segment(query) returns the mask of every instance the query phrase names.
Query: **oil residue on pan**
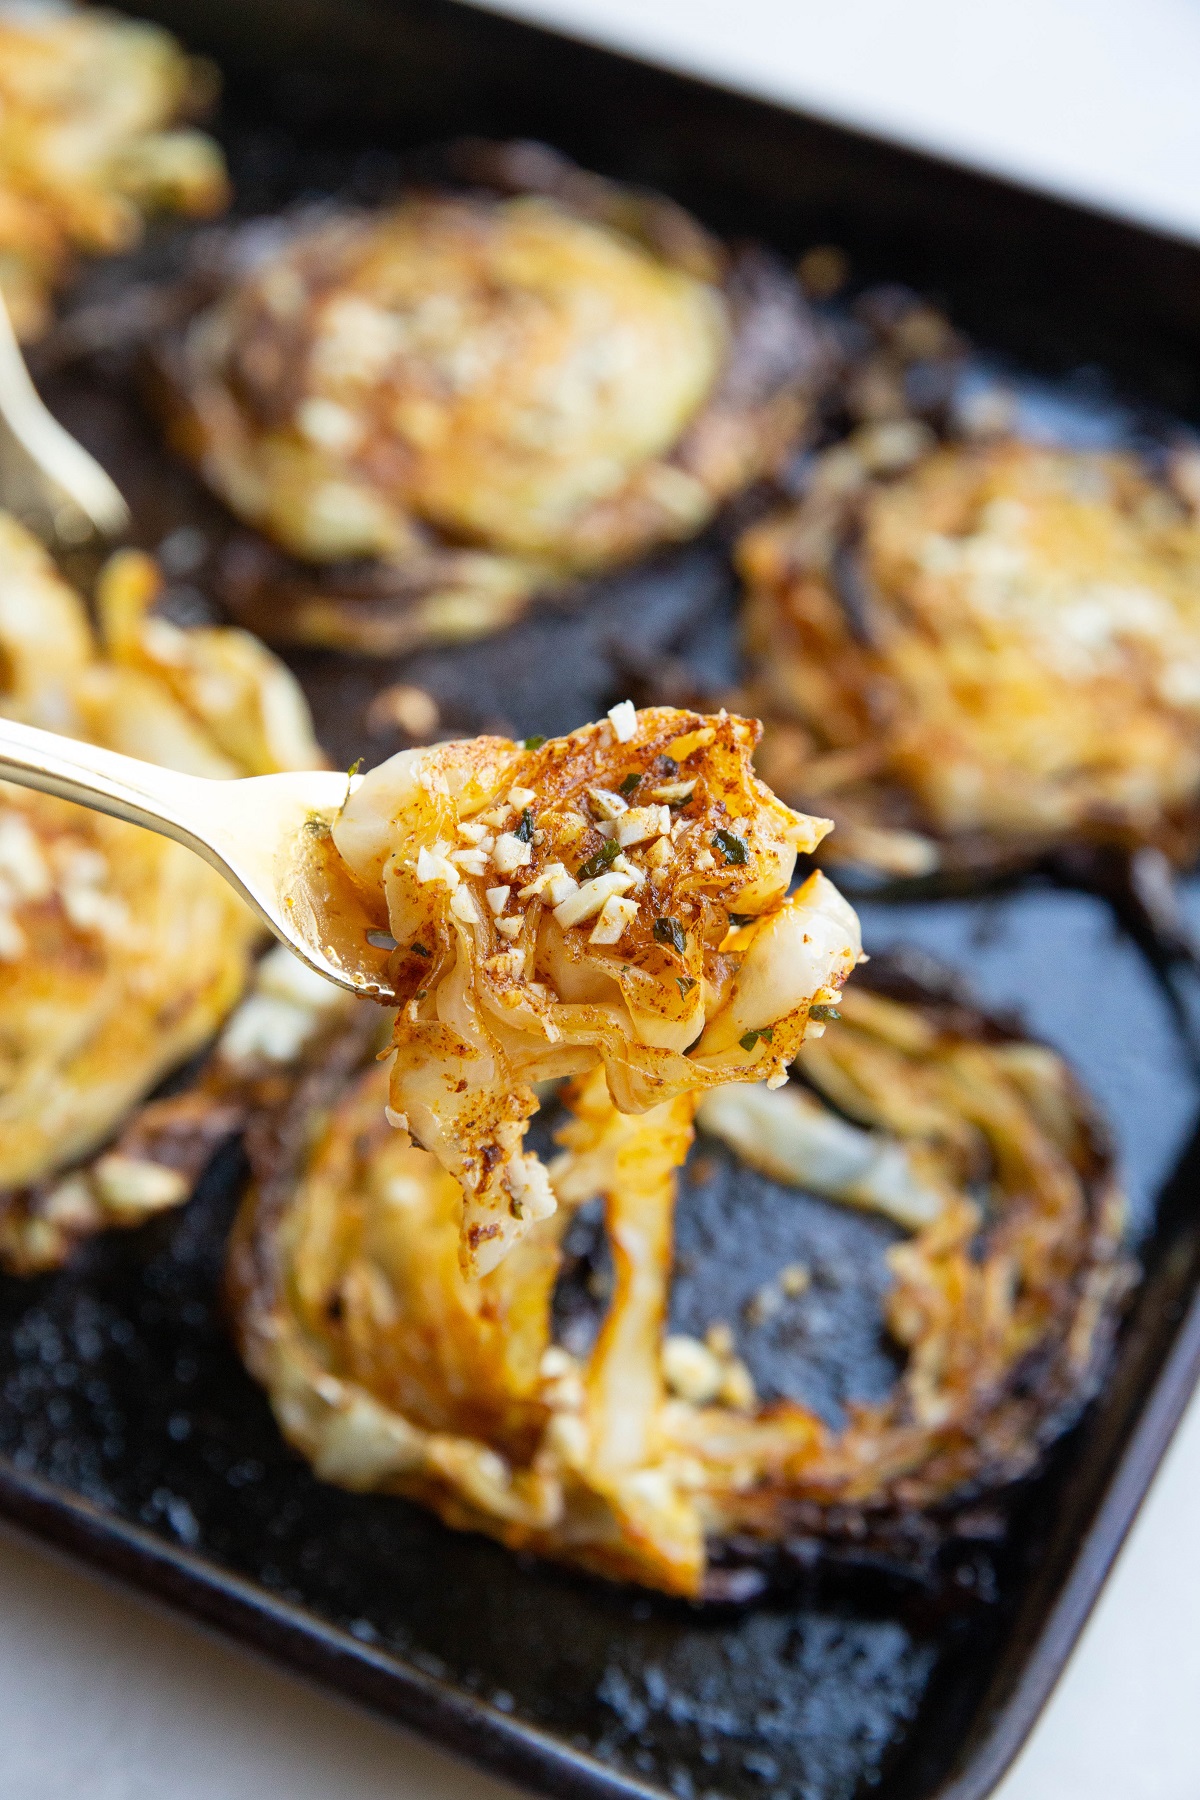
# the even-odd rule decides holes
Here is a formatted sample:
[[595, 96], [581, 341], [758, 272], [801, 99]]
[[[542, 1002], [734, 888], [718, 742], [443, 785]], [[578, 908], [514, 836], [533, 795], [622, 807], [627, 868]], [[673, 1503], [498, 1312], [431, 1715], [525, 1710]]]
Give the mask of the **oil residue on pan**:
[[[263, 1397], [236, 1361], [217, 1300], [225, 1239], [245, 1169], [234, 1150], [215, 1165], [190, 1207], [133, 1235], [94, 1241], [65, 1273], [0, 1287], [0, 1452], [17, 1473], [39, 1476], [350, 1633], [350, 1637], [629, 1777], [687, 1800], [711, 1794], [794, 1800], [844, 1800], [882, 1782], [895, 1794], [927, 1793], [954, 1756], [1063, 1504], [1063, 1457], [1004, 1507], [981, 1507], [974, 1529], [923, 1573], [848, 1556], [831, 1567], [806, 1542], [789, 1547], [767, 1595], [730, 1583], [728, 1604], [701, 1609], [573, 1576], [444, 1529], [404, 1501], [355, 1497], [322, 1484], [282, 1446]], [[1064, 1051], [1111, 1116], [1127, 1181], [1135, 1240], [1155, 1238], [1155, 1200], [1188, 1145], [1200, 1092], [1164, 991], [1101, 899], [1038, 884], [977, 899], [866, 904], [862, 909], [868, 950], [910, 942], [966, 967], [985, 1005], [1020, 1008], [1028, 1027]], [[396, 682], [431, 695], [446, 731], [560, 732], [598, 715], [618, 696], [625, 670], [659, 656], [684, 661], [699, 684], [717, 688], [735, 675], [734, 590], [720, 533], [605, 582], [487, 642], [380, 664], [306, 652], [293, 655], [334, 760], [382, 759], [404, 740], [371, 701]], [[848, 1397], [876, 1396], [892, 1375], [875, 1308], [886, 1228], [743, 1172], [729, 1207], [730, 1168], [719, 1157], [716, 1173], [689, 1186], [680, 1221], [680, 1251], [741, 1271], [746, 1210], [772, 1248], [792, 1242], [822, 1273], [808, 1337], [807, 1394], [832, 1415]], [[163, 550], [179, 615], [203, 613], [207, 580], [227, 522], [183, 470], [166, 465], [129, 392], [127, 364], [101, 358], [54, 373], [46, 391], [59, 416], [112, 467], [133, 504], [141, 541]], [[343, 184], [354, 159], [298, 162], [285, 138], [253, 133], [230, 144], [236, 174], [251, 171], [260, 201]], [[1068, 384], [1035, 390], [1042, 414], [1094, 435], [1093, 393]], [[767, 1332], [752, 1353], [765, 1391], [778, 1348]], [[695, 1295], [686, 1275], [676, 1287], [677, 1323], [688, 1329]], [[358, 181], [370, 187], [391, 164], [358, 158]], [[105, 275], [113, 293], [154, 262]], [[565, 1793], [574, 1778], [545, 1764], [544, 1781]], [[1122, 434], [1130, 423], [1120, 412], [1104, 415], [1103, 432]]]
[[[995, 1634], [1018, 1588], [1022, 1559], [996, 1538], [1004, 1519], [992, 1508], [930, 1586], [889, 1568], [813, 1565], [812, 1546], [798, 1546], [781, 1585], [758, 1606], [695, 1608], [565, 1574], [477, 1539], [448, 1533], [420, 1509], [398, 1500], [355, 1497], [319, 1483], [281, 1444], [264, 1399], [235, 1358], [217, 1300], [225, 1239], [243, 1172], [238, 1155], [226, 1154], [189, 1208], [136, 1234], [95, 1240], [64, 1274], [0, 1287], [0, 1450], [19, 1470], [38, 1474], [292, 1600], [370, 1644], [561, 1737], [615, 1767], [678, 1792], [774, 1793], [844, 1800], [881, 1773], [935, 1681], [961, 1692], [985, 1673]], [[1101, 982], [1113, 1014], [1136, 1022], [1140, 1080], [1115, 1116], [1141, 1217], [1187, 1129], [1191, 1094], [1182, 1080], [1176, 1035], [1135, 951], [1113, 940], [1100, 903], [1038, 892], [996, 903], [956, 903], [950, 915], [964, 935], [976, 931], [979, 985], [999, 999], [1040, 990], [1050, 1008], [1055, 957], [1073, 947], [1062, 976], [1075, 992]], [[870, 1268], [888, 1229], [752, 1175], [739, 1180], [736, 1209], [709, 1204], [726, 1186], [720, 1172], [688, 1190], [680, 1225], [680, 1250], [754, 1278], [740, 1247], [748, 1207], [768, 1250], [788, 1243], [822, 1267], [807, 1397], [834, 1410], [847, 1394], [874, 1395], [890, 1376], [886, 1357], [870, 1324]], [[1122, 1072], [1101, 1029], [1091, 1040], [1073, 1033], [1071, 1048], [1090, 1079], [1120, 1098]], [[906, 908], [906, 936], [945, 939], [945, 907]], [[1011, 941], [1040, 944], [1035, 981], [1012, 953]], [[1141, 1132], [1137, 1114], [1158, 1093], [1158, 1142]], [[692, 1283], [677, 1289], [678, 1323], [687, 1326]], [[768, 1381], [772, 1355], [769, 1332], [755, 1354]], [[1041, 1481], [1019, 1510], [1036, 1508]]]
[[354, 1636], [545, 1728], [627, 1772], [688, 1793], [702, 1782], [727, 1793], [784, 1790], [843, 1800], [873, 1771], [914, 1712], [940, 1652], [927, 1623], [905, 1606], [816, 1591], [786, 1594], [763, 1610], [705, 1612], [556, 1572], [475, 1538], [450, 1535], [422, 1510], [401, 1501], [355, 1498], [319, 1483], [281, 1445], [264, 1400], [237, 1363], [214, 1299], [238, 1168], [227, 1161], [183, 1216], [135, 1238], [97, 1242], [72, 1272], [27, 1286], [6, 1285], [1, 1318], [4, 1377], [0, 1447], [16, 1466], [79, 1492], [119, 1518], [138, 1521], [350, 1630]]

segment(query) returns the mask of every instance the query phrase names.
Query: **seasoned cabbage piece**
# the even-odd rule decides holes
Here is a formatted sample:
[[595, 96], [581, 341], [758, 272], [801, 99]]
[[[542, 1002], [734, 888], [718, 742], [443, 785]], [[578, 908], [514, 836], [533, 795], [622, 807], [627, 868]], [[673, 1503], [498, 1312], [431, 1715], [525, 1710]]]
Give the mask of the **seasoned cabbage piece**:
[[[892, 1392], [833, 1424], [793, 1399], [759, 1400], [749, 1369], [755, 1309], [709, 1322], [703, 1338], [668, 1330], [676, 1172], [691, 1142], [694, 1094], [678, 1094], [635, 1116], [616, 1108], [599, 1067], [568, 1085], [561, 1154], [550, 1170], [559, 1210], [535, 1223], [501, 1266], [472, 1281], [457, 1258], [460, 1195], [441, 1163], [380, 1120], [387, 1072], [324, 1056], [271, 1131], [255, 1135], [255, 1176], [230, 1245], [230, 1289], [243, 1355], [268, 1392], [282, 1431], [329, 1482], [418, 1498], [451, 1523], [604, 1575], [690, 1596], [721, 1591], [711, 1559], [763, 1555], [793, 1535], [899, 1556], [926, 1553], [954, 1506], [1027, 1473], [1096, 1386], [1130, 1268], [1121, 1246], [1123, 1207], [1104, 1133], [1060, 1057], [982, 1018], [952, 989], [923, 988], [873, 964], [874, 990], [853, 981], [823, 1036], [800, 1047], [800, 1077], [777, 1091], [742, 1086], [706, 1096], [701, 1113], [740, 1148], [794, 1097], [805, 1122], [767, 1128], [772, 1175], [851, 1206], [877, 1205], [905, 1228], [888, 1255], [893, 1279], [881, 1319], [904, 1361]], [[556, 1337], [552, 1300], [564, 1231], [577, 1207], [602, 1194], [613, 1281], [589, 1345]], [[800, 1262], [780, 1268], [770, 1305], [799, 1333], [827, 1307]]]
[[1200, 834], [1200, 525], [1179, 494], [1129, 456], [1059, 449], [1012, 440], [925, 447], [910, 431], [909, 458], [901, 470], [871, 471], [850, 445], [830, 453], [798, 508], [749, 532], [740, 545], [754, 702], [768, 720], [761, 764], [765, 777], [796, 802], [826, 805], [842, 828], [830, 853], [915, 874], [988, 854], [1016, 859], [1071, 840], [1158, 847], [1178, 861], [1194, 855]]
[[228, 599], [263, 634], [391, 652], [421, 640], [472, 637], [508, 622], [535, 591], [696, 533], [729, 495], [776, 466], [805, 423], [821, 354], [796, 284], [764, 257], [749, 252], [731, 260], [678, 207], [614, 188], [529, 145], [499, 156], [520, 192], [420, 191], [375, 214], [336, 208], [250, 230], [230, 244], [225, 288], [161, 353], [166, 411], [176, 443], [233, 511], [297, 561], [290, 564], [249, 542], [229, 564]]
[[522, 1146], [538, 1082], [603, 1065], [616, 1105], [630, 1113], [725, 1080], [782, 1079], [809, 1025], [810, 1010], [831, 1006], [861, 951], [857, 916], [819, 872], [788, 897], [797, 854], [815, 849], [829, 823], [790, 811], [754, 776], [750, 760], [759, 728], [748, 720], [656, 708], [637, 713], [624, 701], [606, 719], [563, 738], [528, 743], [482, 738], [404, 752], [367, 774], [332, 830], [336, 848], [353, 875], [376, 900], [397, 946], [390, 963], [400, 1004], [391, 1074], [391, 1110], [463, 1185], [463, 1247], [468, 1267], [484, 1273], [555, 1204], [543, 1168]]
[[[131, 1222], [183, 1197], [181, 1183], [106, 1163], [98, 1178], [62, 1172], [106, 1142], [133, 1104], [212, 1036], [241, 994], [262, 931], [245, 906], [202, 859], [165, 838], [39, 793], [0, 783], [0, 1260], [22, 1271], [55, 1262], [86, 1222]], [[321, 763], [302, 696], [284, 667], [243, 632], [227, 630], [186, 632], [148, 612], [159, 582], [153, 565], [139, 553], [120, 553], [102, 574], [98, 599], [102, 638], [96, 642], [80, 598], [62, 581], [42, 547], [10, 517], [0, 514], [0, 713], [191, 773], [218, 778]]]
[[51, 297], [69, 273], [73, 252], [110, 253], [130, 248], [141, 236], [144, 214], [163, 209], [201, 217], [220, 210], [229, 195], [223, 160], [219, 147], [202, 133], [178, 126], [211, 98], [215, 77], [208, 65], [188, 58], [168, 32], [100, 9], [49, 4], [6, 7], [0, 17], [0, 285], [20, 338], [35, 338], [49, 322]]

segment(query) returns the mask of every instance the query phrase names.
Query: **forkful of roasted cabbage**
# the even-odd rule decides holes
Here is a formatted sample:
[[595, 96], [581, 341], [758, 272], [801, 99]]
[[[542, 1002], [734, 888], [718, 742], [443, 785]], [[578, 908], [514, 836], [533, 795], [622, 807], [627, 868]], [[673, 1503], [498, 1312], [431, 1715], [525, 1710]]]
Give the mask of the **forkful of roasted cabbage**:
[[543, 1165], [522, 1146], [540, 1082], [602, 1068], [618, 1109], [639, 1114], [673, 1097], [738, 1080], [780, 1084], [806, 1033], [819, 1030], [862, 951], [857, 915], [820, 872], [788, 895], [798, 852], [812, 852], [830, 823], [790, 810], [755, 776], [750, 762], [760, 727], [726, 712], [713, 716], [620, 703], [604, 720], [556, 740], [485, 737], [403, 752], [362, 778], [316, 770], [218, 782], [161, 768], [13, 721], [0, 721], [0, 776], [152, 828], [193, 848], [229, 880], [279, 938], [329, 980], [399, 1008], [392, 1037], [389, 1118], [436, 1157], [463, 1189], [463, 1267], [484, 1274], [556, 1203]]
[[735, 1080], [780, 1084], [807, 1031], [818, 1030], [861, 953], [857, 916], [824, 875], [815, 874], [789, 896], [797, 854], [814, 850], [830, 824], [786, 808], [755, 775], [750, 763], [759, 725], [723, 712], [714, 716], [620, 703], [600, 722], [552, 740], [487, 737], [402, 752], [367, 775], [331, 827], [334, 845], [366, 896], [383, 896], [393, 948], [388, 964], [398, 1003], [390, 1076], [390, 1117], [438, 1159], [463, 1187], [463, 1265], [484, 1274], [555, 1204], [545, 1169], [523, 1146], [539, 1083], [601, 1067], [620, 1111], [640, 1114], [672, 1097]]

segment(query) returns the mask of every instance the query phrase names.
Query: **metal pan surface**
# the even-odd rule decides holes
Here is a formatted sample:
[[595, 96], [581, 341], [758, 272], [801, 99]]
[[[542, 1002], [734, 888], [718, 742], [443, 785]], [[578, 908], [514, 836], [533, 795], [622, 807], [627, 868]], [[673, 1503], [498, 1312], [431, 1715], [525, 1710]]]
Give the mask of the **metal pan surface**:
[[[899, 1800], [980, 1800], [992, 1790], [1059, 1674], [1200, 1370], [1200, 1222], [1191, 1203], [1200, 1169], [1200, 1081], [1167, 993], [1101, 898], [1034, 882], [973, 898], [864, 904], [868, 948], [910, 943], [966, 968], [987, 1007], [1013, 1010], [1068, 1056], [1111, 1116], [1130, 1189], [1134, 1241], [1144, 1269], [1104, 1392], [1038, 1475], [922, 1569], [794, 1551], [775, 1585], [749, 1602], [698, 1608], [570, 1575], [445, 1530], [418, 1508], [323, 1487], [285, 1448], [229, 1341], [218, 1298], [223, 1243], [244, 1171], [237, 1151], [226, 1152], [183, 1213], [88, 1245], [64, 1273], [0, 1286], [0, 1510], [15, 1520], [502, 1772], [552, 1794], [846, 1800], [871, 1790]], [[665, 187], [722, 232], [762, 235], [787, 253], [819, 240], [843, 244], [862, 279], [900, 278], [935, 294], [990, 353], [1020, 375], [1028, 405], [1068, 432], [1132, 438], [1200, 410], [1200, 253], [751, 102], [440, 1], [314, 0], [301, 11], [274, 0], [141, 6], [221, 61], [228, 81], [222, 128], [246, 211], [330, 192], [385, 193], [412, 147], [463, 133], [541, 136], [604, 172]], [[587, 589], [488, 642], [381, 663], [308, 652], [293, 657], [334, 758], [387, 756], [400, 741], [369, 725], [376, 691], [402, 678], [432, 693], [448, 729], [559, 732], [603, 711], [631, 658], [682, 656], [706, 682], [732, 677], [736, 634], [724, 529]], [[888, 1360], [872, 1321], [885, 1228], [756, 1179], [761, 1231], [795, 1233], [821, 1261], [820, 1324], [795, 1362], [801, 1389], [830, 1408], [888, 1378]], [[47, 397], [122, 481], [148, 547], [200, 530], [210, 554], [226, 524], [184, 471], [165, 462], [131, 392], [126, 364], [102, 356], [45, 373]], [[98, 270], [84, 301], [116, 295], [176, 254], [166, 240], [135, 265]], [[171, 605], [202, 607], [206, 562], [178, 555]]]

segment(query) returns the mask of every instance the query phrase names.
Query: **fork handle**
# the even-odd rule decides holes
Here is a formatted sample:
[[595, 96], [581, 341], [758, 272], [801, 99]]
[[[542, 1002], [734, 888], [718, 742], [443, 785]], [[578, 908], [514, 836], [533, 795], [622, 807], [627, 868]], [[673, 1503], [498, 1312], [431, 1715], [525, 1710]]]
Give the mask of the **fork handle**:
[[385, 954], [367, 934], [381, 923], [365, 900], [331, 880], [324, 843], [354, 781], [331, 770], [285, 772], [228, 780], [185, 774], [22, 723], [0, 718], [0, 777], [163, 834], [198, 854], [234, 887], [265, 925], [315, 971], [353, 992], [395, 1002]]
[[96, 745], [0, 717], [0, 779], [44, 792], [169, 836], [213, 861], [214, 848], [196, 826], [207, 810], [204, 802], [216, 782], [164, 768]]
[[130, 510], [115, 483], [91, 454], [49, 413], [30, 377], [2, 294], [0, 294], [0, 420], [20, 447], [43, 494], [51, 518], [62, 505], [55, 505], [55, 489], [76, 506], [92, 529], [109, 538], [118, 538], [130, 531]]

